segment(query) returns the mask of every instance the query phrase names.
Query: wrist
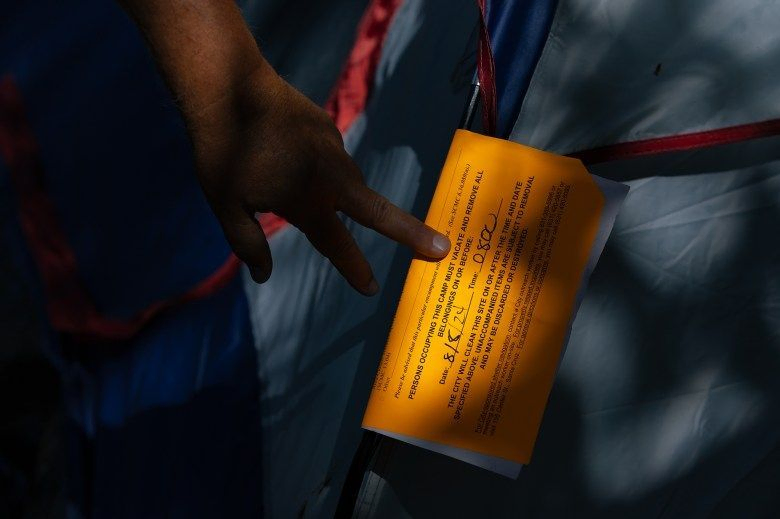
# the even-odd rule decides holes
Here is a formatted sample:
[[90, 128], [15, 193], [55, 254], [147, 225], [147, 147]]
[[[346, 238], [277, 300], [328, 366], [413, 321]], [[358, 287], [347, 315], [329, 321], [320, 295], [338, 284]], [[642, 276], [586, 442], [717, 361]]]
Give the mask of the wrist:
[[250, 111], [255, 115], [258, 110], [265, 111], [270, 103], [270, 99], [278, 89], [277, 84], [281, 80], [271, 66], [258, 54], [259, 60], [250, 66], [215, 73], [213, 81], [205, 77], [200, 80], [205, 83], [199, 90], [180, 102], [180, 108], [187, 124], [195, 129], [204, 125], [219, 123], [221, 119], [239, 111], [243, 112]]

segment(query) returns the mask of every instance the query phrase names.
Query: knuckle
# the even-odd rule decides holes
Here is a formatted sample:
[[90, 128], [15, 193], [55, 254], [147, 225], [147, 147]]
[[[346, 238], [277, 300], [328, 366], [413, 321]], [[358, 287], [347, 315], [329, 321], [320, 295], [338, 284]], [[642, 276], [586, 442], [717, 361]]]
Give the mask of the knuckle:
[[371, 204], [371, 209], [370, 211], [371, 217], [375, 224], [382, 224], [387, 222], [389, 218], [391, 209], [390, 204], [383, 196], [375, 196]]
[[354, 251], [354, 242], [351, 236], [347, 234], [342, 235], [334, 241], [332, 249], [332, 256], [338, 258], [344, 258], [350, 256]]

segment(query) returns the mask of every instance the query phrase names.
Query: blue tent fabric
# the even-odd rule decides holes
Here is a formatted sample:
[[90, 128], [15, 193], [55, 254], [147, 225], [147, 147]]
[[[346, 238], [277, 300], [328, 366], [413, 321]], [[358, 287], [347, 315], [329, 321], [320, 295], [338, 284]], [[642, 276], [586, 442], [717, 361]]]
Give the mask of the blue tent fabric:
[[557, 0], [493, 0], [488, 2], [487, 23], [495, 63], [497, 103], [498, 110], [497, 135], [505, 138], [512, 129], [532, 76], [546, 41], [557, 5]]
[[106, 426], [99, 429], [89, 455], [94, 461], [91, 471], [93, 484], [87, 509], [91, 509], [96, 517], [119, 518], [158, 517], [184, 518], [201, 517], [262, 517], [263, 491], [259, 484], [262, 469], [261, 428], [257, 391], [221, 385], [204, 388], [182, 404], [154, 407], [132, 416], [119, 429]]
[[109, 316], [128, 317], [154, 301], [179, 294], [214, 271], [226, 258], [230, 251], [194, 177], [190, 146], [176, 109], [135, 26], [114, 2], [87, 1], [74, 5], [44, 0], [29, 2], [9, 2], [0, 7], [3, 30], [0, 34], [0, 72], [11, 75], [19, 86], [42, 156], [46, 177], [46, 188], [58, 211], [59, 221], [78, 257], [79, 273], [99, 308]]
[[[76, 4], [42, 0], [33, 2], [8, 2], [0, 6], [0, 74], [10, 74], [19, 86], [44, 165], [45, 186], [76, 255], [81, 276], [99, 309], [110, 317], [126, 318], [154, 301], [180, 294], [213, 272], [226, 258], [230, 251], [193, 175], [192, 152], [180, 117], [136, 28], [115, 2], [89, 1]], [[125, 344], [103, 344], [88, 348], [49, 332], [49, 348], [65, 378], [65, 399], [72, 432], [71, 497], [75, 510], [92, 517], [139, 517], [141, 511], [177, 511], [169, 516], [200, 516], [216, 509], [261, 512], [263, 494], [256, 486], [261, 459], [246, 445], [261, 441], [257, 400], [256, 358], [241, 281], [239, 277], [215, 295], [164, 314], [137, 337]], [[221, 493], [201, 491], [216, 483], [227, 485]], [[167, 490], [149, 493], [151, 487]]]
[[[5, 6], [0, 69], [18, 82], [44, 163], [46, 188], [58, 211], [59, 220], [75, 251], [80, 272], [99, 309], [109, 316], [127, 317], [154, 301], [183, 292], [215, 270], [230, 252], [194, 178], [190, 147], [182, 123], [136, 29], [115, 3], [83, 2], [77, 8], [54, 2], [32, 2]], [[191, 305], [161, 320], [129, 346], [102, 345], [106, 357], [95, 363], [90, 388], [100, 386], [99, 400], [86, 399], [76, 418], [90, 431], [94, 422], [116, 424], [147, 406], [178, 401], [199, 384], [233, 376], [222, 368], [210, 368], [220, 349], [226, 356], [251, 333], [241, 319], [240, 292], [234, 287], [202, 303], [207, 309]], [[160, 366], [151, 385], [151, 374], [138, 367]], [[131, 352], [123, 358], [111, 355], [117, 350]], [[225, 293], [240, 303], [225, 304]], [[213, 329], [215, 323], [224, 323], [220, 330]], [[197, 349], [182, 345], [196, 343]]]

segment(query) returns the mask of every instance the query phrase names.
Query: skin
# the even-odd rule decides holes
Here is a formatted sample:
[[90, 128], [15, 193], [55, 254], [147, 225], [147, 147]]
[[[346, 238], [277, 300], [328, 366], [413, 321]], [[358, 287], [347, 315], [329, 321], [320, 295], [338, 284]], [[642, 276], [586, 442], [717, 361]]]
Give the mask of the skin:
[[273, 261], [267, 241], [254, 215], [260, 211], [279, 214], [302, 231], [314, 247], [334, 264], [343, 277], [358, 291], [369, 296], [380, 290], [369, 264], [337, 213], [342, 213], [431, 259], [446, 257], [450, 244], [447, 238], [395, 206], [365, 185], [361, 172], [344, 149], [342, 137], [326, 113], [280, 77], [263, 57], [233, 0], [119, 0], [146, 37], [160, 69], [179, 106], [193, 144], [197, 176], [208, 201], [236, 255], [247, 264], [253, 279], [260, 284], [270, 277]]

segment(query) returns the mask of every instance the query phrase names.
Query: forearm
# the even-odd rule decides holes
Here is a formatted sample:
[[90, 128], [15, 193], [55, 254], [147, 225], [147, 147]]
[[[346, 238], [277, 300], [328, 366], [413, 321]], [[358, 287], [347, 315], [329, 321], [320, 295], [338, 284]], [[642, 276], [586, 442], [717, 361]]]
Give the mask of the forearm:
[[262, 56], [234, 0], [118, 0], [136, 22], [143, 33], [154, 55], [162, 74], [177, 100], [188, 125], [199, 119], [215, 105], [219, 104], [247, 81], [276, 75]]

